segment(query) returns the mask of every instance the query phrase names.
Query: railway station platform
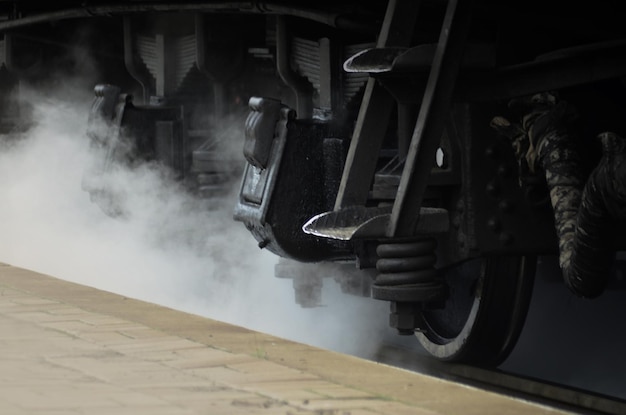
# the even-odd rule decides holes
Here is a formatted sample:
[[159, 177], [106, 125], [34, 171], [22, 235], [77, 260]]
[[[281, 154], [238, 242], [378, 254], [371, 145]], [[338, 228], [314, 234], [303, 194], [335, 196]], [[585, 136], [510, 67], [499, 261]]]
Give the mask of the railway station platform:
[[566, 412], [518, 399], [305, 345], [205, 318], [65, 281], [0, 262], [0, 414], [90, 415], [265, 414], [296, 415], [304, 414], [331, 415], [416, 414], [420, 415], [561, 414]]

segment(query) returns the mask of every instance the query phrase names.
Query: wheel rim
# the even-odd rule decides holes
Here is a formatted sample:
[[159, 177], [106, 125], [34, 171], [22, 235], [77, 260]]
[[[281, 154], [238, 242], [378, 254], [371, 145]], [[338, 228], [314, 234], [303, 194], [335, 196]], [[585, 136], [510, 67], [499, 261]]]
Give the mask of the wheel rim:
[[482, 259], [472, 260], [446, 272], [444, 277], [450, 288], [450, 294], [443, 309], [439, 310], [428, 310], [423, 312], [426, 329], [415, 334], [428, 353], [441, 360], [461, 362], [485, 366], [496, 366], [506, 359], [514, 346], [524, 324], [532, 292], [535, 258], [517, 257], [488, 257]]

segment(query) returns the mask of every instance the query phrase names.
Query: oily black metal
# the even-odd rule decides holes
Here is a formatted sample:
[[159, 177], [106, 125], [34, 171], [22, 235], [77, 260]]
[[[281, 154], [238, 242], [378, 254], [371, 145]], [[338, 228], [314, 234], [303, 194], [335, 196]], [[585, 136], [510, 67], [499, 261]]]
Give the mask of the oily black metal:
[[391, 237], [413, 236], [419, 221], [419, 215], [415, 215], [421, 206], [428, 181], [432, 160], [443, 132], [446, 118], [451, 106], [455, 82], [459, 72], [472, 16], [472, 2], [467, 0], [461, 1], [449, 0], [432, 66], [409, 148], [406, 161], [386, 236]]
[[295, 112], [276, 101], [263, 98], [251, 98], [250, 103], [251, 112], [246, 122], [246, 155], [248, 159], [234, 215], [235, 219], [244, 223], [258, 241], [260, 247], [266, 248], [282, 257], [308, 262], [351, 257], [348, 243], [329, 240], [306, 234], [302, 230], [303, 223], [316, 212], [325, 211], [334, 200], [336, 190], [338, 165], [343, 165], [343, 141], [338, 147], [336, 138], [329, 139], [330, 127], [328, 122], [295, 119]]
[[[354, 130], [351, 142], [334, 208], [336, 210], [352, 206], [365, 204], [372, 178], [376, 169], [378, 157], [393, 109], [393, 100], [387, 91], [373, 79], [369, 79], [366, 87]], [[408, 0], [389, 1], [377, 43], [377, 47], [399, 46], [404, 47], [410, 42], [420, 2]]]
[[276, 64], [278, 73], [287, 86], [291, 88], [296, 97], [296, 112], [300, 118], [311, 118], [313, 110], [312, 97], [313, 89], [310, 83], [305, 79], [293, 71], [291, 67], [289, 45], [290, 39], [287, 26], [286, 17], [280, 15], [276, 21], [276, 35], [277, 39], [276, 52]]
[[557, 90], [621, 77], [626, 71], [626, 41], [622, 39], [608, 41], [596, 42], [581, 46], [567, 48], [539, 56], [534, 60], [513, 65], [506, 65], [483, 71], [469, 71], [461, 75], [458, 81], [457, 96], [459, 100], [478, 101], [490, 101], [508, 99], [530, 95], [550, 90]]
[[385, 286], [398, 286], [410, 284], [418, 284], [432, 281], [436, 276], [436, 271], [434, 267], [436, 260], [435, 254], [436, 242], [434, 239], [427, 238], [421, 240], [402, 242], [395, 241], [392, 243], [379, 243], [377, 250], [377, 254], [379, 258], [377, 262], [377, 268], [380, 273], [376, 279], [376, 285]]
[[425, 325], [421, 311], [422, 311], [422, 307], [421, 303], [415, 302], [401, 302], [391, 301], [390, 305], [389, 326], [396, 329], [399, 335], [414, 335], [417, 329], [423, 329]]
[[[355, 9], [355, 4], [337, 4], [337, 2], [318, 2], [317, 7], [294, 7], [283, 3], [267, 2], [231, 1], [209, 2], [179, 2], [163, 1], [143, 2], [134, 4], [94, 3], [88, 5], [82, 2], [74, 1], [67, 4], [59, 4], [55, 6], [37, 7], [37, 5], [21, 5], [20, 11], [23, 15], [14, 16], [11, 20], [0, 22], [0, 31], [10, 30], [18, 28], [57, 21], [115, 15], [162, 12], [204, 12], [272, 15], [285, 15], [309, 19], [329, 26], [357, 32], [363, 32], [367, 33], [371, 31], [372, 19], [355, 18], [350, 11]], [[334, 10], [332, 6], [340, 6]], [[362, 8], [363, 4], [356, 4]]]
[[[624, 147], [616, 135], [624, 136], [626, 45], [623, 18], [607, 0], [583, 7], [570, 2], [564, 9], [546, 1], [396, 0], [369, 3], [355, 0], [320, 0], [316, 2], [164, 1], [112, 2], [65, 0], [57, 2], [0, 1], [0, 91], [0, 128], [14, 115], [10, 93], [46, 88], [59, 82], [58, 76], [94, 68], [90, 82], [114, 82], [97, 87], [87, 131], [94, 145], [104, 150], [98, 174], [105, 173], [114, 163], [163, 165], [202, 196], [213, 197], [236, 172], [231, 161], [245, 167], [235, 213], [263, 247], [295, 263], [307, 262], [306, 273], [283, 275], [294, 279], [298, 302], [307, 307], [320, 304], [321, 278], [332, 275], [345, 291], [391, 302], [390, 324], [403, 334], [416, 334], [430, 354], [441, 359], [497, 364], [509, 353], [522, 326], [532, 288], [533, 256], [566, 252], [565, 282], [582, 296], [591, 297], [604, 290], [606, 270], [616, 249], [623, 249], [624, 201], [622, 194]], [[530, 169], [528, 146], [499, 137], [488, 125], [495, 115], [512, 110], [506, 106], [512, 97], [554, 89], [587, 104], [585, 132], [600, 124], [604, 134], [605, 156], [592, 143], [573, 157], [571, 136], [558, 135], [542, 144], [541, 168]], [[115, 189], [87, 178], [84, 183], [92, 196], [115, 215]], [[589, 91], [603, 89], [610, 83], [606, 101], [587, 99]], [[619, 115], [611, 127], [603, 127], [607, 108]], [[563, 190], [565, 182], [574, 183], [579, 198]]]
[[149, 102], [150, 98], [154, 91], [154, 87], [152, 85], [152, 78], [146, 66], [140, 64], [135, 52], [134, 44], [135, 42], [135, 35], [132, 20], [130, 16], [123, 16], [123, 31], [124, 41], [123, 45], [124, 53], [124, 60], [125, 66], [129, 74], [140, 84], [142, 91], [142, 97], [143, 102]]
[[379, 272], [372, 285], [372, 298], [391, 302], [390, 326], [397, 329], [399, 334], [412, 334], [415, 330], [424, 328], [421, 311], [426, 307], [431, 307], [435, 304], [441, 304], [445, 299], [447, 292], [447, 287], [439, 277], [438, 273], [434, 267], [436, 260], [435, 253], [436, 241], [432, 238], [422, 238], [405, 241], [392, 240], [380, 242], [376, 251], [378, 259], [375, 266]]

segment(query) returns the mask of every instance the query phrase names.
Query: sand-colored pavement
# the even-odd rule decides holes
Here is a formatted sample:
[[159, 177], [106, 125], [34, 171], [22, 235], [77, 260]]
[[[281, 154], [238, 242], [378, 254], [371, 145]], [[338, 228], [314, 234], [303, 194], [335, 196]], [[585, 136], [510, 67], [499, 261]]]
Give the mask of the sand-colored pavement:
[[265, 414], [367, 415], [380, 414], [467, 415], [560, 414], [564, 412], [509, 397], [297, 343], [197, 316], [72, 283], [5, 264], [0, 264], [0, 414], [93, 415], [113, 415], [208, 414], [212, 415]]

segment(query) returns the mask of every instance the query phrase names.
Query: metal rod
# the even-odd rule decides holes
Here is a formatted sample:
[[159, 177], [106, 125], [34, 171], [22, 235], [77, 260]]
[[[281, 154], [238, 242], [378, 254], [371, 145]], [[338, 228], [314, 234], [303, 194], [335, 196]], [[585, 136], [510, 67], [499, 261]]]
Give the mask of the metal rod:
[[130, 75], [141, 85], [143, 97], [143, 103], [147, 103], [149, 101], [151, 93], [151, 78], [146, 72], [139, 69], [136, 64], [133, 43], [133, 32], [130, 17], [124, 16], [123, 20], [124, 38], [124, 58], [125, 66]]
[[310, 118], [313, 112], [312, 93], [313, 88], [307, 81], [292, 70], [289, 60], [289, 37], [287, 31], [287, 25], [285, 16], [278, 16], [276, 20], [276, 65], [278, 73], [287, 86], [291, 88], [296, 97], [296, 113], [299, 118]]
[[511, 66], [475, 73], [462, 74], [460, 78], [457, 93], [462, 100], [479, 101], [491, 101], [529, 95], [549, 90], [556, 90], [582, 84], [623, 77], [626, 72], [626, 41], [622, 40], [618, 42], [602, 42], [579, 49], [564, 50], [561, 55], [548, 56], [542, 59]]
[[388, 237], [413, 236], [419, 220], [419, 211], [435, 157], [435, 152], [440, 141], [451, 104], [456, 79], [458, 75], [471, 20], [471, 0], [449, 0], [432, 66], [408, 153], [387, 231]]
[[39, 14], [11, 20], [0, 22], [0, 31], [2, 31], [54, 21], [121, 14], [148, 12], [211, 12], [289, 15], [304, 18], [328, 25], [335, 28], [340, 14], [320, 10], [289, 7], [280, 4], [248, 1], [233, 2], [223, 1], [221, 2], [202, 2], [160, 3], [156, 2], [150, 3], [90, 6], [72, 8]]
[[[375, 79], [370, 78], [367, 83], [345, 165], [339, 189], [335, 203], [334, 210], [339, 210], [345, 207], [365, 204], [371, 183], [377, 164], [379, 154], [391, 115], [394, 103], [391, 95]], [[390, 0], [377, 42], [377, 47], [398, 46], [409, 46], [412, 35], [420, 2], [409, 0]]]

